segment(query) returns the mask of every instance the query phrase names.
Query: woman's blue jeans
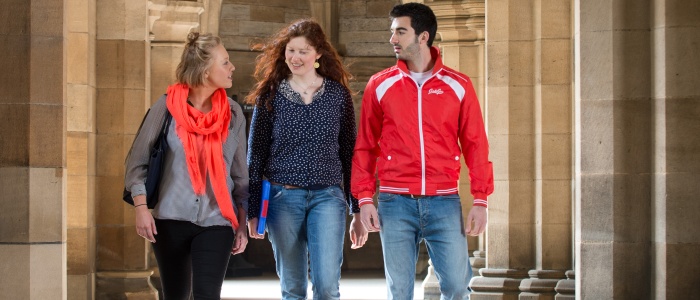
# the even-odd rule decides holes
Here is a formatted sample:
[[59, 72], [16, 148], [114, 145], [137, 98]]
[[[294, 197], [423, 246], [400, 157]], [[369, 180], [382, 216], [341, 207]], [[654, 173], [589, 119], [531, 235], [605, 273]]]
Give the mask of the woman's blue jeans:
[[266, 228], [274, 251], [277, 273], [279, 277], [282, 291], [282, 299], [307, 299], [307, 279], [310, 273], [314, 299], [340, 299], [339, 286], [340, 274], [343, 257], [343, 247], [346, 219], [346, 204], [342, 190], [337, 185], [318, 190], [312, 190], [300, 188], [288, 189], [280, 185], [271, 185]]
[[458, 195], [426, 196], [415, 199], [408, 195], [380, 193], [378, 199], [378, 212], [381, 228], [380, 234], [382, 244], [388, 293], [387, 299], [413, 299], [416, 265], [420, 242], [425, 241], [441, 289], [441, 299], [468, 299], [470, 291], [468, 287], [472, 274], [462, 216], [461, 202]]

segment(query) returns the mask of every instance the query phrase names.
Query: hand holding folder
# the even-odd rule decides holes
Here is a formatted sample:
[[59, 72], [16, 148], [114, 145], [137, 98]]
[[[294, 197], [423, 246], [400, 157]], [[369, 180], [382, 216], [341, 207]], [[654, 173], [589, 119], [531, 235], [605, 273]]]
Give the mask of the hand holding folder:
[[262, 180], [262, 193], [261, 202], [260, 213], [258, 221], [257, 232], [259, 234], [264, 234], [266, 222], [270, 190], [270, 182], [267, 180]]

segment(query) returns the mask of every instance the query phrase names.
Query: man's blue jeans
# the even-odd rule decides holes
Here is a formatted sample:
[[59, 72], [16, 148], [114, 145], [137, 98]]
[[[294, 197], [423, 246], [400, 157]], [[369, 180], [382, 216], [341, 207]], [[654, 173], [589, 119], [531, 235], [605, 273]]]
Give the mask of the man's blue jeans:
[[301, 188], [287, 189], [280, 185], [271, 185], [268, 208], [267, 229], [274, 252], [277, 273], [279, 277], [282, 291], [282, 299], [307, 299], [307, 281], [309, 268], [314, 299], [340, 299], [339, 286], [340, 274], [343, 257], [343, 247], [346, 219], [346, 204], [342, 190], [337, 186], [316, 190], [310, 190]]
[[425, 241], [441, 290], [441, 299], [468, 299], [470, 291], [468, 285], [472, 275], [468, 254], [467, 240], [464, 231], [460, 199], [458, 195], [428, 196], [414, 199], [407, 195], [380, 193], [378, 199], [378, 212], [381, 228], [380, 234], [382, 244], [388, 292], [387, 298], [402, 300], [413, 299], [416, 265], [420, 242]]

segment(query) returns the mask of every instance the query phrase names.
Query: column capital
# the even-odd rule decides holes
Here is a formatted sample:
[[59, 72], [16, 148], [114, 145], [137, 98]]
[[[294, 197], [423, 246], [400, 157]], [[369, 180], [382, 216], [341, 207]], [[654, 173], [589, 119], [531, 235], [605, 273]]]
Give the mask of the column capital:
[[461, 1], [434, 1], [429, 4], [436, 16], [438, 21], [438, 32], [441, 43], [483, 41], [485, 29], [485, 4], [483, 0], [463, 0]]
[[149, 39], [153, 42], [177, 42], [182, 43], [187, 35], [191, 30], [200, 28], [200, 16], [204, 11], [204, 4], [199, 2], [187, 1], [178, 1], [152, 0], [148, 2], [149, 15], [148, 17], [149, 25]]

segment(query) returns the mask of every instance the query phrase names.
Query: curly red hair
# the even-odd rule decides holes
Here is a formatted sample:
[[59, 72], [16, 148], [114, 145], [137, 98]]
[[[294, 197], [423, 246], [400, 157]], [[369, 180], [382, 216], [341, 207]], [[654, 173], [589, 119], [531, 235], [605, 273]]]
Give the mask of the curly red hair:
[[293, 22], [281, 30], [266, 43], [252, 45], [252, 50], [263, 51], [257, 56], [254, 77], [257, 81], [250, 93], [246, 96], [245, 100], [248, 104], [252, 104], [272, 110], [271, 101], [275, 96], [278, 87], [282, 81], [290, 76], [291, 72], [285, 61], [285, 52], [287, 43], [293, 38], [300, 37], [305, 37], [309, 45], [315, 49], [322, 56], [318, 59], [319, 67], [316, 72], [324, 77], [329, 78], [340, 83], [349, 91], [349, 82], [352, 76], [341, 62], [341, 57], [333, 46], [329, 43], [323, 30], [317, 22], [310, 19], [302, 19]]

